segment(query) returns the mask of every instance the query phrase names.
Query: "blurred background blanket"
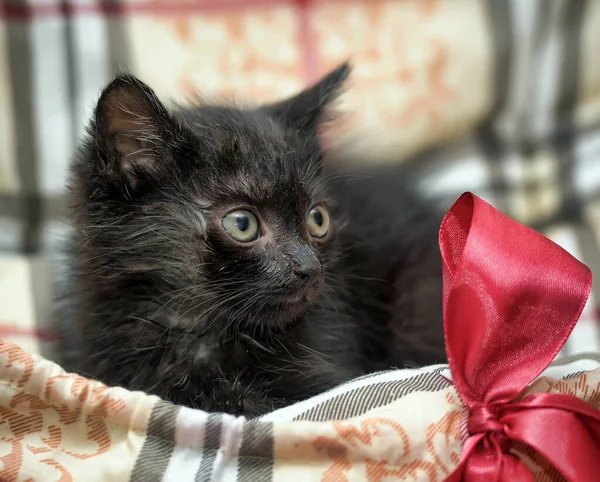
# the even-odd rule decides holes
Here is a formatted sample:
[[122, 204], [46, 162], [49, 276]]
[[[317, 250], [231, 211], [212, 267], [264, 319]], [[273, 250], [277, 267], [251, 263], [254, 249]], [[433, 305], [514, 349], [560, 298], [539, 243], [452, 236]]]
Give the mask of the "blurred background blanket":
[[[596, 58], [600, 39], [600, 2], [588, 0], [450, 0], [355, 1], [331, 0], [138, 0], [116, 1], [5, 0], [0, 5], [0, 337], [52, 359], [55, 339], [50, 314], [55, 278], [53, 260], [64, 233], [66, 170], [102, 86], [120, 71], [131, 71], [155, 88], [158, 94], [182, 103], [194, 95], [266, 102], [293, 93], [348, 57], [355, 69], [340, 107], [345, 114], [328, 137], [340, 143], [349, 142], [354, 156], [369, 162], [410, 162], [427, 174], [422, 188], [451, 202], [463, 191], [472, 190], [508, 215], [545, 233], [600, 274], [600, 63]], [[582, 317], [562, 354], [600, 351], [600, 335], [596, 305], [599, 295], [596, 286]]]

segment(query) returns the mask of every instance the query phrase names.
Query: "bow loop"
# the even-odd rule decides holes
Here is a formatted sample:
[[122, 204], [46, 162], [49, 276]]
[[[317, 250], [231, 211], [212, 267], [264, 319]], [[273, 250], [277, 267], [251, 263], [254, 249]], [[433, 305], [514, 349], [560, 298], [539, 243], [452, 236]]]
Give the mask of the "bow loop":
[[466, 193], [454, 204], [442, 222], [439, 238], [444, 271], [444, 318], [447, 353], [454, 381], [468, 407], [475, 403], [509, 402], [515, 398], [554, 358], [568, 337], [583, 308], [591, 286], [591, 274], [588, 268], [544, 236], [510, 219], [476, 196]]
[[[564, 344], [580, 315], [591, 289], [591, 274], [588, 268], [544, 236], [510, 219], [473, 194], [464, 193], [443, 219], [439, 235], [444, 281], [444, 327], [448, 360], [457, 392], [468, 409], [468, 438], [464, 446], [460, 464], [448, 480], [534, 480], [523, 462], [510, 451], [513, 440], [523, 443], [541, 452], [548, 461], [565, 460], [563, 440], [569, 435], [564, 431], [581, 434], [591, 427], [599, 430], [586, 455], [578, 451], [577, 465], [566, 468], [555, 467], [570, 480], [591, 480], [587, 462], [600, 460], [600, 411], [582, 409], [581, 401], [569, 396], [543, 398], [545, 394], [530, 395], [527, 402], [514, 402], [526, 388], [552, 361]], [[542, 399], [552, 401], [548, 407], [533, 401]], [[561, 419], [561, 424], [552, 425], [552, 418]], [[537, 424], [534, 430], [524, 421]], [[570, 407], [578, 416], [568, 413]]]

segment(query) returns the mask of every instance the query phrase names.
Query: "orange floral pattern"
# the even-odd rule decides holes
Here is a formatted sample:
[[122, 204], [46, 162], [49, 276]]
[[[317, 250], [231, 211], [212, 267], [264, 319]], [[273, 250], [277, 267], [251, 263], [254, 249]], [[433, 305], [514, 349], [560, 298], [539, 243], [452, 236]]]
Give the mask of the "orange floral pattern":
[[[126, 401], [134, 401], [136, 397], [121, 389], [110, 388], [98, 382], [88, 380], [77, 375], [64, 373], [60, 368], [24, 351], [12, 344], [0, 342], [1, 377], [0, 382], [0, 479], [4, 481], [24, 480], [27, 474], [40, 473], [46, 474], [49, 480], [71, 481], [81, 479], [74, 476], [73, 469], [81, 465], [79, 461], [111, 457], [123, 451], [123, 445], [130, 437], [128, 425], [119, 425], [119, 419], [128, 420], [133, 406]], [[121, 393], [129, 395], [122, 399]]]
[[[138, 71], [167, 94], [188, 100], [197, 97], [198, 93], [227, 100], [240, 99], [256, 102], [271, 100], [291, 94], [304, 85], [304, 66], [300, 47], [297, 41], [297, 23], [294, 7], [285, 5], [246, 9], [201, 9], [187, 14], [179, 13], [159, 13], [132, 21], [134, 57], [139, 58]], [[160, 72], [147, 58], [151, 51], [156, 55], [157, 49], [163, 52]], [[154, 4], [164, 4], [166, 0], [150, 0]]]
[[[384, 122], [403, 127], [422, 118], [433, 124], [439, 123], [444, 105], [455, 97], [455, 89], [449, 86], [447, 75], [449, 48], [441, 38], [432, 37], [424, 40], [414, 31], [436, 14], [437, 2], [429, 2], [427, 6], [420, 2], [405, 2], [401, 5], [390, 2], [375, 2], [355, 5], [356, 15], [362, 14], [365, 23], [362, 27], [381, 34], [365, 40], [362, 35], [346, 52], [358, 66], [351, 96], [372, 100], [379, 91], [380, 97], [373, 105], [374, 113]], [[342, 38], [350, 38], [350, 31], [344, 32], [345, 28], [352, 29], [355, 18], [351, 14], [347, 20], [348, 25], [344, 25], [342, 7], [327, 4], [317, 11], [315, 32], [324, 52], [334, 49], [328, 45]], [[412, 93], [406, 99], [392, 105], [382, 100], [393, 91]], [[332, 54], [333, 60], [324, 56], [322, 71], [328, 70], [338, 63], [340, 55]], [[419, 40], [420, 57], [411, 59], [410, 51], [415, 48], [416, 36]], [[334, 32], [329, 29], [333, 24]]]
[[[292, 462], [288, 468], [287, 463], [291, 455], [295, 460], [311, 461], [304, 468], [314, 481], [331, 482], [361, 480], [372, 482], [381, 482], [395, 480], [418, 481], [440, 481], [451, 472], [459, 461], [461, 444], [459, 429], [463, 414], [463, 408], [452, 387], [438, 392], [420, 392], [410, 394], [386, 406], [375, 409], [360, 417], [319, 424], [306, 422], [287, 425], [275, 425], [275, 480], [287, 480], [295, 475], [296, 467]], [[319, 434], [309, 435], [313, 430], [318, 430]]]
[[[458, 462], [460, 454], [454, 449], [445, 457], [439, 448], [458, 445], [458, 426], [461, 416], [461, 410], [450, 410], [438, 421], [429, 425], [425, 436], [427, 451], [423, 453], [421, 444], [411, 447], [411, 438], [400, 422], [384, 418], [372, 418], [362, 421], [359, 429], [349, 422], [332, 422], [336, 432], [336, 438], [318, 437], [313, 444], [316, 450], [326, 450], [333, 464], [321, 476], [321, 482], [349, 481], [348, 473], [355, 467], [352, 461], [354, 457], [353, 451], [363, 446], [373, 447], [375, 438], [386, 437], [387, 444], [393, 436], [402, 442], [394, 445], [394, 449], [405, 462], [399, 467], [387, 458], [373, 458], [368, 456], [364, 458], [364, 479], [368, 482], [381, 482], [385, 479], [396, 477], [400, 480], [422, 480], [437, 481], [448, 475]], [[449, 461], [442, 461], [443, 457]]]
[[[449, 35], [452, 28], [446, 24], [450, 18], [473, 22], [471, 34], [485, 38], [482, 13], [475, 2], [449, 2], [412, 0], [400, 2], [377, 1], [348, 4], [324, 3], [315, 8], [312, 22], [322, 72], [328, 70], [345, 58], [351, 58], [355, 68], [350, 88], [345, 98], [344, 109], [355, 113], [330, 133], [333, 138], [340, 136], [344, 139], [357, 134], [376, 134], [377, 144], [386, 148], [401, 147], [408, 153], [417, 148], [454, 132], [458, 113], [464, 118], [465, 126], [471, 125], [485, 113], [486, 105], [490, 100], [485, 93], [486, 72], [489, 67], [484, 59], [484, 51], [472, 52], [472, 57], [481, 59], [478, 72], [468, 80], [478, 92], [479, 98], [473, 98], [471, 89], [465, 89], [466, 71], [475, 67], [466, 63], [461, 51], [464, 33], [456, 31]], [[374, 143], [370, 135], [366, 142]]]

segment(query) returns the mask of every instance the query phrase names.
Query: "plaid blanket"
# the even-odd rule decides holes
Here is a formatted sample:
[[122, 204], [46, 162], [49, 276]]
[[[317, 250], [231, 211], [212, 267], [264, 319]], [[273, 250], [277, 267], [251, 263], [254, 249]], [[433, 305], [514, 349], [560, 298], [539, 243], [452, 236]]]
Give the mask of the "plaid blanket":
[[[349, 139], [355, 153], [368, 152], [384, 162], [405, 161], [426, 172], [425, 191], [447, 196], [448, 206], [464, 189], [475, 192], [512, 217], [541, 230], [599, 273], [600, 177], [600, 64], [595, 57], [600, 38], [600, 2], [581, 0], [458, 0], [348, 1], [240, 0], [132, 0], [116, 1], [72, 0], [5, 0], [0, 6], [0, 338], [16, 342], [28, 351], [54, 358], [52, 321], [49, 315], [54, 286], [55, 254], [65, 230], [65, 181], [68, 164], [102, 86], [120, 70], [131, 71], [156, 88], [159, 94], [181, 102], [197, 90], [203, 95], [263, 101], [293, 93], [348, 56], [356, 67], [341, 107], [347, 113], [330, 137], [343, 143]], [[580, 321], [564, 349], [566, 355], [600, 350], [596, 303], [600, 295], [596, 286]]]
[[[422, 370], [400, 370], [381, 373], [355, 380], [314, 398], [254, 420], [178, 407], [152, 396], [115, 387], [111, 388], [75, 375], [68, 375], [53, 363], [23, 351], [15, 345], [0, 342], [0, 467], [2, 480], [57, 480], [168, 482], [204, 481], [277, 482], [319, 480], [323, 482], [396, 480], [431, 482], [442, 480], [454, 470], [460, 457], [465, 431], [465, 409], [449, 379], [447, 366], [428, 367]], [[552, 366], [524, 394], [549, 392], [573, 395], [600, 409], [600, 358], [580, 357], [562, 360]], [[563, 481], [556, 470], [533, 452], [515, 446], [516, 451], [532, 471], [536, 481]]]

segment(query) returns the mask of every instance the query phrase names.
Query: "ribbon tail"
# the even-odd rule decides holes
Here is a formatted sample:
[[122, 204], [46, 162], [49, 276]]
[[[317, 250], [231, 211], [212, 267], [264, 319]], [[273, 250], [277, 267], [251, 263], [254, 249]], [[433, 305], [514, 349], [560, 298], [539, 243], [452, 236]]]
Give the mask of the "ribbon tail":
[[481, 434], [476, 436], [470, 437], [467, 439], [463, 447], [459, 463], [453, 472], [449, 476], [444, 479], [444, 482], [461, 482], [466, 479], [464, 479], [464, 475], [471, 453], [477, 444], [484, 438]]
[[[547, 407], [524, 410], [505, 415], [502, 420], [506, 423], [506, 434], [513, 440], [522, 442], [532, 448], [554, 466], [568, 481], [577, 482], [598, 482], [598, 469], [600, 461], [600, 413], [582, 401], [574, 398], [566, 404], [571, 405], [568, 409]], [[572, 405], [581, 405], [580, 410]], [[561, 442], [556, 441], [562, 438]]]

